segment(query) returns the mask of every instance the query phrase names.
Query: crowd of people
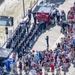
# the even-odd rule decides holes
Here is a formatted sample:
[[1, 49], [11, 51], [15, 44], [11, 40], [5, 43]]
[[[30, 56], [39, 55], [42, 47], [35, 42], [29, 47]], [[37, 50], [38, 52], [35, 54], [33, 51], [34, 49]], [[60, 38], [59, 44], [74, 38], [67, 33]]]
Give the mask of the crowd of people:
[[[66, 22], [66, 15], [64, 11], [61, 12], [61, 16], [60, 13], [57, 9], [55, 12], [54, 11], [51, 17], [54, 22], [57, 18], [57, 23], [61, 23], [60, 22], [62, 19], [61, 27], [63, 31], [63, 35], [64, 33], [65, 37], [61, 38], [61, 43], [58, 43], [57, 46], [53, 52], [53, 50], [49, 50], [39, 51], [33, 50], [32, 52], [30, 51], [26, 51], [25, 47], [27, 46], [27, 48], [32, 47], [32, 46], [39, 36], [43, 31], [44, 30], [46, 30], [46, 23], [47, 22], [43, 21], [36, 25], [36, 16], [34, 15], [35, 20], [34, 21], [34, 25], [31, 30], [31, 31], [30, 33], [27, 27], [29, 26], [27, 26], [28, 24], [24, 26], [25, 25], [18, 26], [16, 30], [15, 34], [12, 39], [12, 41], [10, 38], [10, 42], [9, 42], [6, 47], [9, 48], [13, 48], [15, 52], [12, 55], [13, 60], [14, 58], [13, 63], [11, 61], [10, 67], [10, 71], [13, 72], [13, 75], [23, 75], [22, 73], [23, 69], [26, 74], [27, 75], [31, 74], [34, 75], [48, 75], [48, 72], [50, 72], [53, 74], [51, 75], [62, 75], [61, 73], [62, 70], [64, 73], [63, 75], [67, 75], [65, 74], [67, 73], [69, 68], [71, 65], [72, 64], [74, 64], [74, 68], [75, 66], [75, 60], [74, 62], [75, 58], [75, 2], [74, 5], [68, 13], [67, 18], [68, 21], [70, 21], [66, 23], [65, 20]], [[3, 69], [0, 70], [0, 74], [1, 74], [3, 70], [3, 74], [6, 75], [6, 74], [8, 71], [6, 67], [6, 65], [4, 65]], [[29, 19], [30, 21], [31, 19], [31, 14], [28, 15]], [[24, 33], [29, 32], [26, 34]], [[18, 68], [19, 70], [19, 71], [17, 70]], [[20, 74], [17, 73], [20, 72]], [[17, 38], [16, 36], [17, 34]], [[55, 73], [56, 70], [56, 74]]]
[[[70, 64], [74, 64], [74, 68], [75, 66], [75, 60], [74, 62], [75, 58], [75, 23], [73, 22], [72, 22], [68, 24], [69, 25], [65, 27], [66, 31], [65, 34], [64, 32], [65, 37], [61, 38], [61, 43], [58, 43], [56, 48], [53, 52], [52, 50], [46, 51], [48, 50], [41, 51], [37, 51], [33, 50], [33, 52], [29, 52], [25, 54], [27, 55], [22, 56], [21, 54], [18, 58], [20, 59], [18, 59], [19, 61], [18, 68], [20, 69], [20, 73], [23, 69], [26, 73], [26, 74], [28, 73], [32, 73], [32, 75], [44, 75], [42, 74], [48, 75], [48, 72], [52, 72], [52, 75], [58, 75], [62, 75], [61, 73], [62, 70], [64, 73], [63, 75], [66, 75], [66, 72], [67, 74], [69, 67], [72, 65]], [[46, 71], [41, 71], [44, 69]], [[56, 70], [56, 74], [55, 74], [55, 70]], [[46, 73], [43, 73], [44, 72]]]
[[[53, 52], [52, 50], [46, 51], [48, 50], [42, 51], [36, 51], [36, 54], [34, 50], [32, 53], [28, 53], [25, 57], [24, 55], [22, 62], [23, 60], [23, 64], [20, 60], [19, 63], [19, 68], [21, 71], [23, 67], [26, 73], [27, 72], [31, 72], [32, 74], [33, 75], [42, 75], [43, 73], [42, 71], [44, 67], [45, 71], [45, 73], [43, 74], [47, 75], [47, 72], [52, 72], [52, 75], [55, 75], [54, 71], [56, 70], [56, 75], [61, 75], [61, 71], [65, 72], [64, 73], [64, 75], [66, 75], [66, 72], [68, 72], [68, 70], [72, 63], [73, 64], [74, 64], [75, 67], [75, 61], [74, 63], [75, 58], [74, 60], [75, 56], [75, 19], [73, 18], [74, 19], [69, 18], [70, 22], [68, 22], [64, 28], [65, 29], [64, 32], [65, 37], [63, 38], [61, 38], [61, 43], [59, 43], [58, 42], [57, 47]], [[73, 12], [73, 16], [74, 16], [74, 12], [73, 11], [75, 10], [70, 10]], [[21, 65], [24, 64], [24, 67]], [[63, 23], [65, 24], [64, 21]]]

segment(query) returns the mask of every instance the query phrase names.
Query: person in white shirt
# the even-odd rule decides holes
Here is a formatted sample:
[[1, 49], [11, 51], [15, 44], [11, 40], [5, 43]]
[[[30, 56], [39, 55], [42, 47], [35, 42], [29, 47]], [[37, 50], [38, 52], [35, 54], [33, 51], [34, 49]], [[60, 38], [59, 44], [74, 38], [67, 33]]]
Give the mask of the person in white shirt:
[[36, 75], [37, 74], [35, 68], [32, 68], [30, 71], [31, 75]]
[[34, 66], [36, 64], [33, 60], [31, 63], [31, 66]]
[[61, 58], [57, 57], [57, 62], [59, 66], [60, 64], [60, 59]]

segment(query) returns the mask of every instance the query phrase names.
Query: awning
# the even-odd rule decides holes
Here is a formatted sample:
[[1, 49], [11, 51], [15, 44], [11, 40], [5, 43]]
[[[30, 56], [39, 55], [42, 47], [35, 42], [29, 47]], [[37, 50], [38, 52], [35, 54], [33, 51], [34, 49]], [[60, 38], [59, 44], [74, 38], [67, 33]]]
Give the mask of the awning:
[[9, 49], [0, 47], [0, 60], [2, 58], [7, 59], [10, 55], [12, 53], [13, 49]]

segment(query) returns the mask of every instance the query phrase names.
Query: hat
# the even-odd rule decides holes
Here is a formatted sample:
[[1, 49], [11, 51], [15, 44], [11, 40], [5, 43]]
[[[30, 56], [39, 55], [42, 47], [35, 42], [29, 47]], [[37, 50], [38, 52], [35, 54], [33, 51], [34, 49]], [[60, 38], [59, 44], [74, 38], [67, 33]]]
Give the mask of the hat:
[[32, 51], [35, 52], [35, 50]]

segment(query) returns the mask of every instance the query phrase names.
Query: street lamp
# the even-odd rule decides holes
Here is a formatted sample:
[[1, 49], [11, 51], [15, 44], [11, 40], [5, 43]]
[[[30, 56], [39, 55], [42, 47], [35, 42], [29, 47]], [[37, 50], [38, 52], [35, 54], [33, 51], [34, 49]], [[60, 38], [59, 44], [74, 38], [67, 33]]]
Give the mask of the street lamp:
[[25, 7], [24, 0], [22, 0], [23, 4], [23, 15], [25, 18]]

